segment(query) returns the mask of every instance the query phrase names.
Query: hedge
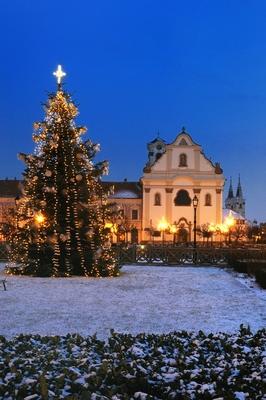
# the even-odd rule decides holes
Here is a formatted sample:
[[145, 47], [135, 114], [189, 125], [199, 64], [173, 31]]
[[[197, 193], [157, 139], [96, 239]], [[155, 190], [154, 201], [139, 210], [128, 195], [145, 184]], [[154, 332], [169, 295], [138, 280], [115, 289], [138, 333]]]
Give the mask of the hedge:
[[240, 273], [247, 273], [247, 274], [255, 276], [257, 282], [262, 288], [266, 289], [266, 260], [248, 259], [240, 259], [236, 257], [231, 256], [228, 260], [228, 264], [236, 271]]
[[66, 336], [56, 336], [22, 335], [9, 339], [0, 336], [0, 398], [4, 400], [11, 399], [37, 400], [60, 399], [102, 400], [137, 399], [143, 400], [176, 399], [216, 399], [221, 398], [225, 400], [238, 399], [262, 399], [265, 387], [266, 353], [265, 349], [266, 339], [266, 330], [262, 329], [252, 334], [249, 329], [242, 326], [237, 334], [219, 333], [206, 334], [201, 331], [197, 333], [182, 331], [160, 335], [143, 333], [136, 336], [112, 332], [107, 343], [94, 337], [83, 337], [77, 334], [70, 334]]

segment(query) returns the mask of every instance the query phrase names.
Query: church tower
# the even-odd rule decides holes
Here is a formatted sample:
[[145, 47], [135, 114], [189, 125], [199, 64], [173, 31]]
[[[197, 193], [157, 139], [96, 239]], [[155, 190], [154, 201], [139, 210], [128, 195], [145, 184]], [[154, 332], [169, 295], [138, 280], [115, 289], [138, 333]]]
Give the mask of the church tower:
[[232, 179], [230, 176], [230, 184], [229, 188], [228, 195], [225, 201], [225, 208], [234, 211], [239, 214], [243, 217], [245, 218], [245, 200], [243, 196], [243, 193], [240, 178], [240, 174], [239, 176], [238, 184], [237, 188], [236, 195], [235, 197], [233, 193]]
[[147, 165], [150, 166], [154, 164], [161, 156], [165, 151], [166, 147], [166, 144], [164, 140], [159, 137], [159, 131], [157, 137], [157, 138], [147, 144], [148, 154], [148, 161]]
[[235, 211], [241, 215], [243, 217], [245, 217], [245, 200], [243, 196], [242, 187], [241, 188], [240, 174], [239, 176], [238, 185], [235, 200], [235, 207], [234, 211]]
[[228, 195], [225, 201], [225, 207], [226, 209], [230, 209], [233, 210], [234, 208], [234, 198], [232, 182], [232, 177], [230, 177], [230, 184], [229, 188]]

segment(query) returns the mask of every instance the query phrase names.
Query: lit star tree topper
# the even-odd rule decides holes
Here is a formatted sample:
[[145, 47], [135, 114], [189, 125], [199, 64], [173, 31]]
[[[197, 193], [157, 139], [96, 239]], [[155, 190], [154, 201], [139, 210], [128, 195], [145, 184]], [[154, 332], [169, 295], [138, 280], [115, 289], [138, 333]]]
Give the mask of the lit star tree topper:
[[62, 78], [66, 76], [66, 73], [62, 70], [62, 66], [60, 65], [58, 65], [57, 69], [53, 74], [57, 79], [58, 87], [60, 90], [61, 86]]

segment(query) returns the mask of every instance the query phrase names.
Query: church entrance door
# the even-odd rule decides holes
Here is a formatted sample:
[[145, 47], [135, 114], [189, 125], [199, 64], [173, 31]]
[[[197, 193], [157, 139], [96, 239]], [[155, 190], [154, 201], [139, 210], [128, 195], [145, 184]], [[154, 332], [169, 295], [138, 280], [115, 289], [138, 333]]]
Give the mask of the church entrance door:
[[175, 222], [175, 226], [177, 227], [177, 231], [176, 236], [175, 238], [177, 242], [181, 243], [185, 243], [191, 241], [191, 229], [192, 223], [187, 221], [187, 219], [183, 217], [179, 219], [178, 222]]
[[189, 235], [187, 229], [183, 227], [180, 227], [178, 231], [178, 235], [177, 236], [178, 242], [183, 243], [189, 242], [188, 241], [188, 237]]

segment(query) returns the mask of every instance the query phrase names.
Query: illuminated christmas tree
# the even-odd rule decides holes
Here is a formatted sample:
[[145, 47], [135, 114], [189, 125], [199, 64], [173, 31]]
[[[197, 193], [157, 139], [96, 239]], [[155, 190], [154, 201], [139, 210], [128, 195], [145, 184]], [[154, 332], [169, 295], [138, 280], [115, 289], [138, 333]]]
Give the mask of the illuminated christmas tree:
[[[44, 121], [35, 123], [33, 137], [36, 147], [33, 155], [20, 154], [20, 158], [26, 163], [21, 200], [17, 201], [16, 224], [15, 232], [11, 238], [11, 261], [21, 266], [20, 273], [41, 276], [69, 276], [74, 275], [97, 276], [117, 276], [118, 268], [105, 227], [105, 219], [107, 211], [106, 202], [107, 195], [102, 188], [100, 177], [108, 172], [108, 162], [92, 163], [95, 156], [100, 146], [88, 140], [83, 143], [80, 136], [86, 132], [86, 128], [82, 126], [76, 126], [74, 121], [78, 111], [69, 94], [63, 90], [61, 80], [65, 74], [60, 65], [55, 73], [58, 85], [57, 92], [50, 95], [45, 106], [46, 115]], [[10, 273], [15, 269], [8, 268]]]

